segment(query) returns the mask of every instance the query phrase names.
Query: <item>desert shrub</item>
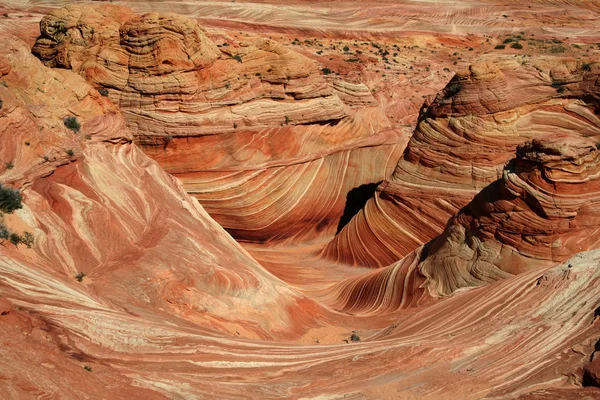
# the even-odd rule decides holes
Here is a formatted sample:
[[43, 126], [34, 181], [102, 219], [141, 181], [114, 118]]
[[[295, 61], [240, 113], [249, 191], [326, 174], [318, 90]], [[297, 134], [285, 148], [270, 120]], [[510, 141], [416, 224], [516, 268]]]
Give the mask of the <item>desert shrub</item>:
[[505, 49], [505, 45], [501, 44], [497, 45], [493, 48], [496, 49]]
[[565, 51], [567, 49], [562, 45], [553, 45], [555, 46], [551, 46], [549, 50], [552, 53], [561, 53]]
[[75, 153], [74, 150], [70, 149], [68, 149], [65, 151], [67, 155], [71, 157], [74, 156]]
[[26, 245], [27, 248], [31, 248], [33, 246], [34, 242], [34, 237], [32, 233], [27, 231], [23, 233], [23, 234], [20, 238], [20, 242]]
[[504, 39], [503, 43], [506, 44], [513, 42], [515, 40], [512, 38], [507, 38], [505, 39]]
[[18, 190], [11, 189], [0, 184], [0, 211], [4, 212], [9, 214], [18, 209], [22, 209], [22, 197]]
[[65, 126], [69, 129], [76, 133], [80, 131], [81, 126], [76, 117], [72, 116], [68, 116], [70, 117], [65, 117], [63, 121]]
[[10, 242], [16, 246], [21, 242], [21, 236], [16, 233], [11, 233], [9, 237]]
[[583, 71], [587, 71], [587, 72], [591, 71], [591, 69], [592, 63], [590, 62], [586, 62], [588, 63], [583, 63], [582, 65], [582, 69]]
[[509, 47], [516, 49], [523, 49], [523, 47], [520, 43], [516, 42], [514, 43]]
[[10, 232], [6, 226], [3, 222], [0, 222], [0, 239], [7, 240], [10, 236]]
[[328, 68], [326, 67], [322, 69], [323, 74], [328, 75], [332, 73], [332, 71]]
[[99, 89], [98, 91], [102, 96], [107, 97], [108, 97], [109, 93], [107, 89], [103, 88]]
[[6, 169], [10, 169], [9, 170], [14, 168], [14, 164], [11, 162], [6, 162], [5, 165]]
[[75, 278], [78, 280], [76, 281], [82, 282], [84, 277], [86, 276], [85, 273], [81, 272], [79, 272], [79, 273], [75, 275]]
[[290, 119], [286, 114], [285, 119], [285, 123], [286, 125], [290, 123]]
[[3, 105], [3, 100], [0, 99], [0, 109], [2, 109]]
[[232, 58], [236, 60], [240, 63], [242, 63], [242, 59], [240, 55], [234, 55]]
[[361, 341], [360, 336], [355, 333], [353, 333], [350, 338], [352, 342], [357, 342]]

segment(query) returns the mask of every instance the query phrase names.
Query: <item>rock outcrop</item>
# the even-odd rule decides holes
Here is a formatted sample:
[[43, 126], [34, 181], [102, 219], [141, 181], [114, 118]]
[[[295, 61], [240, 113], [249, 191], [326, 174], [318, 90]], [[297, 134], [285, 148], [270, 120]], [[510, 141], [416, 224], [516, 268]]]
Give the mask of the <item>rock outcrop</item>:
[[600, 64], [584, 64], [573, 61], [558, 62], [541, 60], [536, 64], [520, 65], [512, 61], [499, 64], [486, 63], [472, 65], [468, 73], [456, 76], [430, 106], [425, 108], [419, 123], [404, 153], [391, 177], [380, 185], [375, 195], [323, 252], [326, 258], [350, 264], [374, 267], [382, 267], [396, 261], [442, 232], [448, 218], [464, 206], [483, 188], [500, 177], [505, 163], [513, 157], [516, 147], [521, 143], [549, 132], [562, 133], [575, 133], [583, 137], [600, 138], [600, 121], [598, 117]]
[[[572, 134], [552, 134], [529, 141], [518, 147], [516, 159], [507, 164], [500, 179], [484, 188], [472, 201], [449, 220], [442, 234], [391, 266], [336, 284], [329, 296], [335, 294], [331, 306], [352, 312], [377, 313], [425, 304], [437, 298], [450, 295], [462, 289], [484, 285], [532, 270], [555, 265], [577, 254], [600, 246], [600, 154], [595, 141]], [[546, 284], [542, 276], [537, 284]]]
[[[14, 303], [34, 313], [41, 307], [59, 308], [72, 302], [88, 309], [86, 316], [49, 311], [45, 317], [52, 320], [66, 318], [73, 324], [93, 326], [98, 314], [127, 309], [138, 315], [149, 312], [160, 320], [182, 325], [203, 321], [204, 331], [226, 336], [271, 337], [298, 335], [289, 330], [292, 315], [302, 315], [306, 312], [296, 308], [300, 303], [309, 308], [318, 306], [268, 273], [223, 230], [180, 185], [130, 141], [132, 137], [116, 107], [71, 71], [47, 69], [29, 53], [29, 49], [16, 39], [7, 38], [0, 56], [3, 74], [0, 89], [3, 106], [0, 112], [0, 134], [3, 138], [0, 153], [7, 164], [0, 176], [4, 185], [21, 189], [25, 206], [5, 221], [10, 230], [31, 230], [35, 239], [34, 250], [19, 249], [5, 241], [0, 262], [2, 295]], [[233, 308], [247, 315], [231, 321], [229, 316]], [[37, 296], [29, 293], [28, 287], [38, 287]], [[277, 308], [282, 312], [277, 318], [271, 319]]]
[[41, 22], [41, 34], [32, 50], [47, 66], [71, 69], [104, 93], [121, 109], [137, 143], [168, 172], [182, 180], [187, 191], [195, 196], [215, 219], [238, 239], [246, 241], [295, 240], [333, 236], [344, 210], [346, 193], [363, 184], [381, 181], [391, 173], [403, 149], [407, 131], [393, 128], [365, 85], [325, 77], [313, 61], [270, 39], [258, 39], [241, 42], [225, 39], [217, 46], [194, 20], [173, 14], [149, 13], [138, 17], [131, 10], [104, 5], [73, 5], [50, 13]]
[[[599, 251], [600, 173], [597, 65], [565, 61], [520, 68], [513, 63], [473, 65], [469, 75], [456, 78], [423, 114], [419, 126], [402, 158], [404, 129], [391, 125], [366, 86], [322, 75], [308, 58], [269, 40], [232, 41], [224, 31], [208, 34], [193, 20], [167, 13], [136, 14], [123, 6], [85, 4], [54, 11], [42, 23], [34, 57], [25, 43], [5, 34], [0, 61], [0, 183], [23, 194], [23, 207], [0, 220], [12, 232], [32, 232], [34, 241], [16, 245], [0, 230], [0, 398], [246, 399], [329, 398], [458, 400], [567, 397], [594, 398], [600, 389], [580, 386], [596, 382], [600, 284]], [[341, 222], [380, 181], [388, 177], [365, 208], [345, 228]], [[374, 8], [378, 26], [398, 29], [383, 18], [393, 7], [384, 4]], [[240, 7], [255, 19], [270, 6], [245, 3]], [[187, 3], [151, 4], [140, 7], [197, 7]], [[323, 254], [318, 253], [339, 228], [341, 232]], [[461, 4], [451, 18], [472, 12]], [[11, 31], [19, 24], [11, 12]], [[355, 16], [331, 16], [334, 22]], [[205, 4], [205, 10], [225, 3]]]

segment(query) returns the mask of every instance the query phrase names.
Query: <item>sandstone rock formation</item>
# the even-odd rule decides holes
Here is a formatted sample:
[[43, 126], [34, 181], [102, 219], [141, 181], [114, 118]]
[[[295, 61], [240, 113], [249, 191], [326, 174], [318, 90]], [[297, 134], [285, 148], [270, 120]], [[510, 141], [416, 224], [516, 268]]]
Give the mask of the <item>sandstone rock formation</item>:
[[[24, 225], [35, 234], [35, 250], [22, 252], [10, 245], [3, 249], [3, 294], [22, 307], [33, 301], [48, 307], [71, 301], [104, 314], [113, 308], [134, 310], [139, 316], [143, 308], [161, 310], [155, 317], [165, 321], [176, 317], [184, 326], [187, 321], [204, 321], [204, 330], [226, 335], [239, 335], [263, 338], [294, 335], [289, 329], [290, 317], [305, 314], [298, 306], [318, 307], [265, 271], [219, 226], [209, 217], [196, 200], [186, 194], [181, 185], [131, 143], [131, 135], [115, 106], [70, 71], [48, 69], [29, 54], [29, 49], [17, 39], [7, 39], [2, 56], [3, 78], [4, 86], [0, 86], [3, 107], [1, 111], [2, 158], [15, 164], [1, 173], [3, 183], [22, 189], [26, 207], [7, 223], [9, 228]], [[27, 297], [26, 286], [53, 287], [41, 292], [37, 300]], [[82, 127], [77, 131], [67, 128], [63, 117], [75, 116]], [[245, 313], [249, 317], [228, 321], [232, 309]], [[73, 323], [89, 324], [85, 318], [98, 318], [92, 313], [78, 322], [78, 316], [72, 315]], [[51, 313], [51, 319], [70, 318], [59, 313]], [[276, 319], [272, 318], [278, 307], [282, 313]], [[81, 285], [75, 277], [86, 274]]]
[[527, 140], [549, 132], [562, 133], [577, 133], [583, 137], [600, 138], [600, 120], [597, 115], [600, 93], [600, 88], [597, 84], [600, 71], [600, 64], [584, 64], [574, 61], [557, 62], [540, 60], [533, 64], [519, 65], [515, 62], [473, 64], [467, 74], [456, 76], [430, 106], [425, 108], [420, 121], [404, 153], [391, 177], [380, 185], [375, 195], [364, 208], [327, 247], [322, 254], [329, 259], [356, 265], [383, 267], [401, 258], [417, 247], [441, 233], [449, 217], [463, 207], [483, 188], [501, 175], [504, 164], [513, 157], [515, 148]]
[[[468, 75], [457, 77], [423, 114], [407, 151], [402, 155], [407, 128], [391, 124], [394, 91], [376, 94], [362, 83], [322, 75], [309, 58], [268, 39], [233, 40], [224, 30], [203, 31], [194, 20], [167, 13], [137, 14], [122, 6], [87, 4], [55, 10], [43, 20], [34, 58], [26, 44], [11, 36], [19, 17], [0, 19], [0, 33], [6, 38], [0, 51], [0, 184], [21, 190], [24, 207], [0, 219], [12, 232], [33, 232], [32, 248], [0, 240], [0, 398], [108, 398], [147, 399], [238, 398], [476, 399], [595, 398], [600, 390], [591, 386], [597, 374], [597, 346], [599, 336], [600, 252], [597, 248], [600, 167], [597, 64], [539, 59], [534, 66], [512, 62], [474, 64]], [[371, 25], [393, 32], [427, 24], [432, 15], [415, 13], [423, 22], [389, 25], [399, 4], [382, 3], [367, 11], [378, 19], [357, 28], [367, 36]], [[345, 3], [330, 15], [323, 4], [311, 5], [311, 13], [327, 13], [328, 27], [359, 14], [365, 3]], [[226, 5], [248, 11], [249, 21], [261, 15], [282, 15], [302, 8], [288, 3], [281, 12], [267, 2]], [[454, 24], [500, 7], [477, 3], [477, 10], [455, 5], [438, 12]], [[138, 3], [135, 8], [209, 10], [225, 3]], [[347, 226], [341, 222], [374, 187], [385, 178], [377, 194]], [[367, 70], [365, 82], [409, 84], [397, 75], [383, 81]], [[36, 12], [53, 7], [54, 2], [43, 2]], [[321, 252], [339, 227], [341, 233]]]
[[137, 143], [168, 172], [182, 180], [187, 191], [199, 199], [209, 213], [236, 238], [247, 241], [260, 241], [333, 236], [345, 205], [346, 192], [363, 184], [380, 181], [390, 174], [403, 148], [405, 130], [393, 129], [366, 86], [323, 76], [313, 61], [272, 40], [260, 39], [237, 42], [225, 39], [218, 48], [195, 21], [173, 14], [150, 13], [139, 16], [127, 9], [105, 6], [73, 5], [50, 13], [41, 21], [41, 34], [32, 50], [47, 66], [72, 69], [105, 94], [121, 109]]
[[[441, 296], [448, 296], [461, 289], [484, 285], [532, 270], [551, 266], [564, 261], [578, 253], [599, 247], [600, 154], [595, 141], [572, 134], [552, 134], [529, 141], [518, 147], [516, 159], [507, 164], [500, 179], [484, 188], [472, 201], [449, 220], [443, 233], [402, 260], [388, 267], [334, 285], [332, 306], [354, 313], [390, 312], [402, 308], [425, 304]], [[543, 276], [537, 284], [545, 284]]]

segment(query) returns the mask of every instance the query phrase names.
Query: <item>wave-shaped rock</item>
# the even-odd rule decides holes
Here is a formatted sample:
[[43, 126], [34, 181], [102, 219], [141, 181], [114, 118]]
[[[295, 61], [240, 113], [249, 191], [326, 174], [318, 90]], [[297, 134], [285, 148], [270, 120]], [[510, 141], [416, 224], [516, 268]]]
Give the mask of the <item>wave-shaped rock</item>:
[[449, 220], [442, 234], [390, 266], [336, 284], [328, 295], [334, 306], [351, 312], [378, 313], [425, 304], [439, 297], [448, 296], [461, 289], [483, 285], [534, 269], [555, 265], [580, 252], [597, 248], [600, 244], [598, 237], [600, 230], [600, 152], [593, 140], [572, 134], [553, 134], [534, 139], [518, 147], [516, 159], [507, 164], [500, 179], [484, 188], [472, 201]]
[[503, 166], [514, 154], [516, 147], [529, 139], [551, 132], [560, 133], [575, 133], [584, 137], [600, 138], [600, 121], [598, 117], [600, 64], [584, 64], [574, 61], [541, 61], [536, 64], [520, 65], [513, 61], [498, 64], [488, 63], [473, 64], [467, 74], [456, 76], [430, 106], [424, 109], [418, 125], [392, 176], [380, 185], [375, 195], [323, 252], [324, 256], [330, 259], [350, 264], [374, 267], [382, 267], [396, 261], [442, 232], [448, 218], [469, 202], [481, 189], [501, 176]]
[[[36, 245], [29, 251], [7, 243], [2, 248], [2, 294], [11, 301], [34, 313], [39, 307], [57, 307], [72, 302], [103, 311], [128, 309], [137, 314], [159, 312], [152, 317], [183, 326], [203, 321], [205, 331], [221, 335], [269, 338], [299, 335], [289, 330], [292, 314], [302, 319], [306, 312], [295, 308], [300, 304], [320, 311], [320, 307], [267, 272], [222, 229], [182, 187], [180, 182], [166, 173], [131, 142], [132, 136], [118, 110], [80, 77], [69, 71], [49, 70], [30, 54], [24, 43], [8, 37], [0, 57], [4, 84], [0, 92], [4, 104], [0, 113], [1, 155], [13, 164], [1, 172], [3, 184], [22, 189], [24, 208], [6, 219], [8, 229], [32, 231]], [[91, 323], [74, 314], [69, 316], [51, 313], [45, 317], [52, 319], [71, 318], [81, 324]], [[230, 319], [233, 309], [246, 315]], [[272, 318], [278, 307], [282, 314]]]
[[72, 69], [103, 92], [121, 109], [137, 143], [166, 170], [182, 180], [188, 192], [193, 194], [216, 220], [237, 238], [248, 241], [262, 241], [333, 236], [344, 210], [347, 192], [360, 185], [380, 181], [390, 174], [403, 148], [405, 130], [394, 129], [366, 86], [325, 77], [313, 61], [270, 39], [260, 39], [238, 42], [227, 39], [217, 47], [196, 21], [175, 14], [151, 13], [137, 16], [131, 10], [104, 5], [72, 5], [50, 13], [41, 22], [41, 34], [32, 50], [47, 66]]

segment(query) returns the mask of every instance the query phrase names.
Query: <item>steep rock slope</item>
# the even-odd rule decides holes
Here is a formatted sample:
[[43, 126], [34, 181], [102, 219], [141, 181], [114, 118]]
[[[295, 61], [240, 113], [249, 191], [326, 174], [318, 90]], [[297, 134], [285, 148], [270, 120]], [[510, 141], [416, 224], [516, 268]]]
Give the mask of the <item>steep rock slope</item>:
[[[125, 310], [138, 315], [147, 313], [156, 319], [183, 325], [202, 321], [205, 331], [217, 334], [268, 338], [294, 336], [294, 320], [319, 311], [319, 307], [265, 271], [201, 208], [197, 201], [186, 194], [181, 185], [131, 143], [131, 135], [117, 109], [76, 75], [69, 71], [48, 69], [30, 54], [28, 48], [18, 40], [7, 38], [2, 54], [1, 110], [2, 158], [14, 164], [4, 169], [1, 176], [4, 184], [22, 188], [25, 207], [14, 215], [7, 215], [7, 227], [20, 231], [25, 227], [34, 232], [35, 244], [33, 251], [6, 243], [3, 247], [3, 294], [17, 304], [29, 308], [56, 306], [74, 296], [87, 296], [108, 313], [113, 309]], [[45, 295], [45, 281], [51, 282], [63, 294]], [[65, 117], [75, 118], [80, 128], [69, 125]], [[32, 297], [28, 287], [40, 292], [40, 298]], [[81, 273], [86, 274], [80, 283], [74, 278]], [[241, 312], [239, 316], [231, 318], [232, 309]]]
[[554, 265], [580, 252], [599, 247], [600, 215], [600, 152], [593, 140], [570, 134], [553, 134], [532, 140], [518, 147], [516, 159], [507, 164], [500, 179], [483, 189], [472, 201], [449, 220], [443, 233], [398, 262], [379, 270], [338, 283], [326, 294], [333, 306], [354, 313], [381, 313], [428, 303], [439, 297], [448, 296], [461, 289], [483, 285], [531, 270]]
[[470, 201], [478, 191], [501, 176], [503, 165], [513, 156], [516, 147], [527, 140], [549, 132], [562, 133], [573, 133], [586, 137], [600, 138], [600, 120], [598, 116], [600, 92], [599, 78], [600, 64], [541, 59], [533, 64], [520, 65], [513, 61], [474, 64], [467, 74], [457, 75], [429, 107], [424, 108], [422, 117], [404, 153], [391, 177], [380, 185], [375, 195], [323, 252], [325, 257], [344, 263], [375, 267], [382, 267], [398, 260], [414, 249], [441, 233], [449, 217]]
[[383, 112], [374, 106], [376, 102], [365, 85], [324, 77], [311, 60], [269, 39], [241, 41], [224, 40], [217, 46], [195, 21], [174, 14], [150, 13], [138, 16], [126, 9], [109, 6], [74, 6], [50, 12], [41, 22], [41, 34], [32, 51], [48, 66], [72, 69], [106, 94], [122, 111], [137, 143], [167, 171], [181, 179], [187, 191], [195, 196], [215, 219], [238, 239], [256, 241], [334, 235], [343, 212], [347, 193], [362, 184], [381, 181], [391, 173], [403, 148], [402, 130], [394, 129]]

